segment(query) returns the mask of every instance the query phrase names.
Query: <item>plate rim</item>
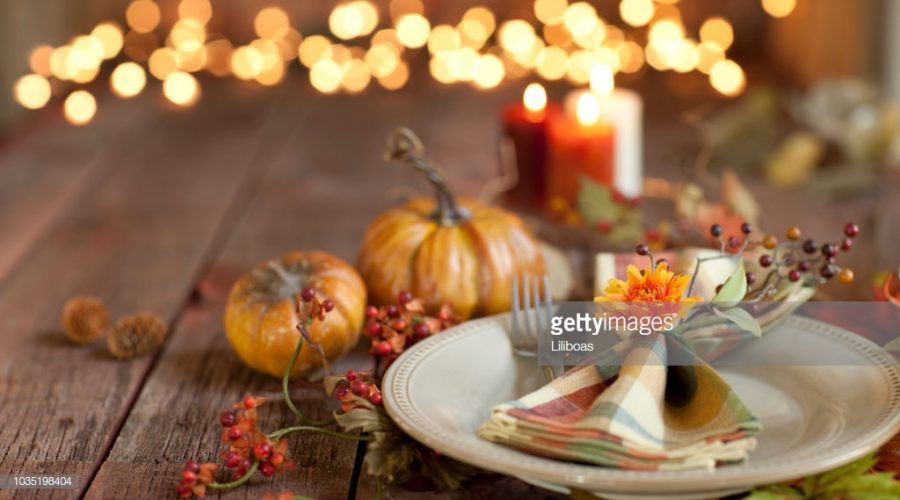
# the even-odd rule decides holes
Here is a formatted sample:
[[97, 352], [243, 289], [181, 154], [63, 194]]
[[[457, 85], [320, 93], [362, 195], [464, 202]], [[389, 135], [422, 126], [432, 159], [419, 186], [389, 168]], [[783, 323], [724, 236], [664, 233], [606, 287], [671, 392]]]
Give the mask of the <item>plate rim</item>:
[[[853, 348], [875, 362], [882, 371], [888, 385], [888, 402], [876, 424], [859, 438], [850, 443], [831, 447], [818, 453], [815, 463], [808, 458], [799, 461], [780, 458], [766, 461], [763, 467], [754, 470], [753, 464], [737, 469], [722, 467], [711, 470], [675, 471], [630, 471], [562, 461], [535, 456], [494, 443], [484, 442], [495, 451], [479, 450], [478, 454], [466, 453], [466, 447], [453, 444], [454, 439], [420, 412], [401, 389], [409, 387], [410, 378], [425, 358], [445, 346], [479, 332], [484, 325], [498, 323], [505, 328], [510, 312], [495, 315], [465, 322], [417, 344], [405, 352], [388, 368], [382, 384], [386, 411], [402, 430], [418, 441], [448, 456], [484, 469], [513, 476], [528, 476], [551, 483], [582, 488], [620, 492], [639, 490], [650, 493], [668, 491], [677, 488], [682, 491], [700, 491], [717, 489], [723, 486], [752, 486], [779, 482], [820, 473], [841, 466], [878, 449], [900, 430], [900, 369], [889, 354], [871, 341], [842, 328], [809, 318], [793, 316], [786, 319], [784, 323], [828, 336]], [[523, 464], [511, 464], [503, 455], [511, 452], [523, 455]]]

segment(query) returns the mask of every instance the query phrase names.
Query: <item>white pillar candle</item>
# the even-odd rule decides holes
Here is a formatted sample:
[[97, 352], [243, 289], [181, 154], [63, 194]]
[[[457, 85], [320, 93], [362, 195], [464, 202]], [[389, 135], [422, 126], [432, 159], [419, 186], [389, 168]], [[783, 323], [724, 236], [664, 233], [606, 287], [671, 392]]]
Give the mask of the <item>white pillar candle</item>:
[[[643, 184], [643, 127], [642, 123], [643, 103], [641, 97], [634, 91], [623, 89], [615, 89], [610, 93], [597, 95], [600, 102], [600, 120], [610, 124], [615, 130], [615, 139], [613, 187], [627, 197], [637, 197], [641, 195]], [[564, 104], [566, 114], [575, 117], [579, 96], [591, 90], [583, 89], [570, 92], [566, 97]]]

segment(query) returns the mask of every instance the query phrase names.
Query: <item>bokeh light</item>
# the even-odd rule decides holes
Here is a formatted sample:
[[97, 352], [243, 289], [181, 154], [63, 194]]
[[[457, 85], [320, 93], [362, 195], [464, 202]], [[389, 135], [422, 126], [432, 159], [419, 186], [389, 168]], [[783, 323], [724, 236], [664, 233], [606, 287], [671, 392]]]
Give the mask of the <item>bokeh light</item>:
[[568, 0], [535, 0], [533, 7], [535, 17], [542, 23], [548, 25], [557, 25], [563, 22], [563, 16], [568, 6]]
[[423, 16], [419, 14], [407, 14], [399, 19], [396, 26], [398, 40], [405, 46], [409, 48], [419, 48], [423, 46], [427, 43], [431, 29], [429, 21]]
[[280, 7], [271, 6], [261, 9], [254, 18], [254, 31], [258, 37], [263, 38], [276, 39], [282, 37], [290, 27], [290, 20], [288, 14]]
[[39, 45], [32, 49], [29, 55], [29, 67], [33, 73], [46, 77], [51, 76], [50, 58], [53, 53], [53, 47], [49, 45]]
[[614, 80], [614, 75], [612, 69], [608, 66], [604, 64], [597, 64], [591, 69], [590, 76], [590, 87], [592, 91], [600, 95], [607, 95], [612, 93], [615, 87]]
[[701, 42], [708, 43], [712, 43], [718, 46], [724, 51], [728, 49], [733, 42], [734, 36], [731, 24], [723, 18], [719, 17], [713, 17], [706, 20], [702, 25], [699, 32]]
[[14, 85], [14, 95], [17, 102], [24, 107], [30, 109], [40, 109], [46, 105], [52, 95], [52, 90], [49, 82], [45, 77], [38, 74], [28, 74], [18, 79]]
[[385, 77], [379, 77], [378, 82], [385, 88], [389, 90], [396, 90], [402, 88], [407, 83], [409, 76], [409, 70], [408, 66], [404, 61], [400, 61], [394, 71], [389, 75]]
[[309, 75], [310, 81], [313, 87], [320, 92], [328, 94], [336, 92], [339, 88], [343, 77], [343, 70], [335, 61], [328, 59], [321, 59], [311, 66]]
[[209, 0], [181, 0], [178, 6], [178, 14], [180, 19], [192, 19], [204, 25], [208, 23], [212, 16], [213, 11], [212, 6]]
[[726, 96], [734, 96], [740, 94], [744, 89], [746, 85], [746, 79], [743, 69], [735, 62], [727, 59], [718, 62], [713, 65], [709, 73], [710, 82], [714, 89]]
[[102, 59], [110, 59], [116, 56], [122, 49], [124, 42], [124, 35], [121, 28], [117, 23], [110, 21], [99, 23], [92, 31], [91, 36], [100, 42], [103, 49]]
[[126, 8], [126, 21], [129, 27], [133, 30], [140, 33], [147, 33], [155, 30], [159, 24], [161, 16], [159, 6], [153, 0], [135, 0]]
[[168, 75], [163, 83], [163, 92], [165, 97], [171, 102], [179, 106], [184, 107], [191, 106], [198, 100], [200, 91], [199, 83], [191, 74], [181, 71], [177, 71]]
[[330, 57], [332, 44], [328, 39], [320, 35], [314, 35], [306, 38], [301, 42], [298, 50], [300, 62], [309, 69], [317, 62], [323, 58]]
[[475, 62], [472, 72], [472, 78], [475, 85], [481, 88], [486, 89], [494, 88], [503, 80], [505, 73], [503, 62], [496, 56], [492, 54], [487, 54], [479, 57]]
[[206, 69], [215, 76], [222, 77], [228, 76], [231, 72], [231, 58], [233, 51], [232, 43], [225, 39], [219, 39], [210, 41], [206, 44], [205, 49], [207, 56], [207, 60]]
[[655, 11], [653, 0], [622, 0], [619, 6], [620, 17], [627, 23], [632, 26], [638, 27], [646, 25], [653, 18]]
[[400, 61], [396, 53], [389, 46], [381, 44], [372, 46], [366, 53], [365, 61], [374, 77], [379, 78], [387, 77], [393, 73], [397, 67]]
[[97, 110], [97, 104], [93, 95], [85, 90], [76, 90], [67, 97], [64, 103], [64, 117], [71, 123], [75, 125], [83, 125], [89, 123], [95, 115]]
[[110, 76], [110, 84], [113, 91], [121, 97], [128, 98], [138, 95], [144, 88], [146, 84], [146, 73], [142, 66], [134, 62], [129, 61], [119, 64], [112, 72]]
[[527, 22], [523, 20], [510, 20], [501, 25], [498, 35], [500, 44], [504, 49], [513, 54], [521, 54], [525, 53], [531, 49], [537, 40], [537, 37], [533, 27]]
[[535, 83], [528, 84], [523, 93], [523, 103], [526, 109], [532, 112], [539, 112], [545, 109], [547, 102], [547, 96], [546, 91], [540, 83]]
[[178, 69], [178, 63], [175, 51], [167, 47], [163, 47], [153, 51], [149, 59], [148, 64], [150, 73], [156, 78], [161, 81], [165, 80], [169, 75]]
[[543, 48], [538, 54], [536, 62], [536, 72], [543, 78], [549, 80], [558, 80], [562, 78], [566, 75], [568, 62], [568, 56], [565, 50], [559, 47], [551, 45]]
[[568, 6], [563, 15], [563, 23], [570, 33], [576, 38], [586, 36], [593, 32], [600, 22], [594, 7], [586, 2], [577, 2]]
[[796, 6], [796, 0], [762, 0], [762, 8], [770, 15], [777, 18], [785, 17], [791, 14]]

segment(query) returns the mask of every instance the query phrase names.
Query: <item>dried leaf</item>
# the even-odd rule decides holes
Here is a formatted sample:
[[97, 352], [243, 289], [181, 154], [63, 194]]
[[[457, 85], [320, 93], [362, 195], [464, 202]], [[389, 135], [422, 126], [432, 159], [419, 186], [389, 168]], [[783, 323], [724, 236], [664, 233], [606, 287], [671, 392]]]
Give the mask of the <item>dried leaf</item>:
[[743, 185], [737, 175], [732, 170], [727, 170], [723, 172], [722, 181], [722, 194], [723, 200], [734, 213], [754, 225], [758, 225], [760, 211], [760, 207], [750, 190]]

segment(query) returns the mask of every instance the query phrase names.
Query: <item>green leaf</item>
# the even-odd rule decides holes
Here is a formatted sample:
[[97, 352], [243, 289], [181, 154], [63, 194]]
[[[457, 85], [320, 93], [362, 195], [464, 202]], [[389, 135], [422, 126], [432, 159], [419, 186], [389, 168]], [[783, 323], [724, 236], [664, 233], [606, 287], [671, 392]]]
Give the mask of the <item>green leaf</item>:
[[790, 486], [782, 484], [777, 484], [756, 488], [743, 500], [787, 500], [800, 499], [804, 498], [803, 494]]
[[878, 460], [873, 453], [856, 461], [833, 470], [818, 475], [807, 477], [803, 482], [802, 488], [796, 488], [788, 484], [770, 485], [754, 489], [746, 499], [753, 500], [785, 500], [798, 499], [895, 500], [900, 497], [900, 483], [891, 472], [869, 473]]
[[887, 351], [893, 351], [900, 352], [900, 336], [884, 345], [883, 348]]
[[602, 220], [606, 220], [612, 223], [616, 222], [620, 217], [620, 207], [613, 201], [611, 190], [605, 186], [596, 182], [585, 176], [581, 176], [579, 180], [580, 185], [577, 200], [578, 209], [584, 221], [592, 226]]
[[733, 305], [742, 300], [746, 294], [747, 288], [746, 275], [743, 260], [736, 257], [738, 262], [730, 277], [726, 281], [718, 293], [713, 297], [712, 302], [722, 304], [729, 304]]
[[721, 310], [715, 307], [712, 307], [713, 312], [718, 316], [722, 318], [730, 321], [743, 330], [751, 333], [757, 337], [761, 337], [761, 327], [755, 318], [744, 309], [737, 307]]

